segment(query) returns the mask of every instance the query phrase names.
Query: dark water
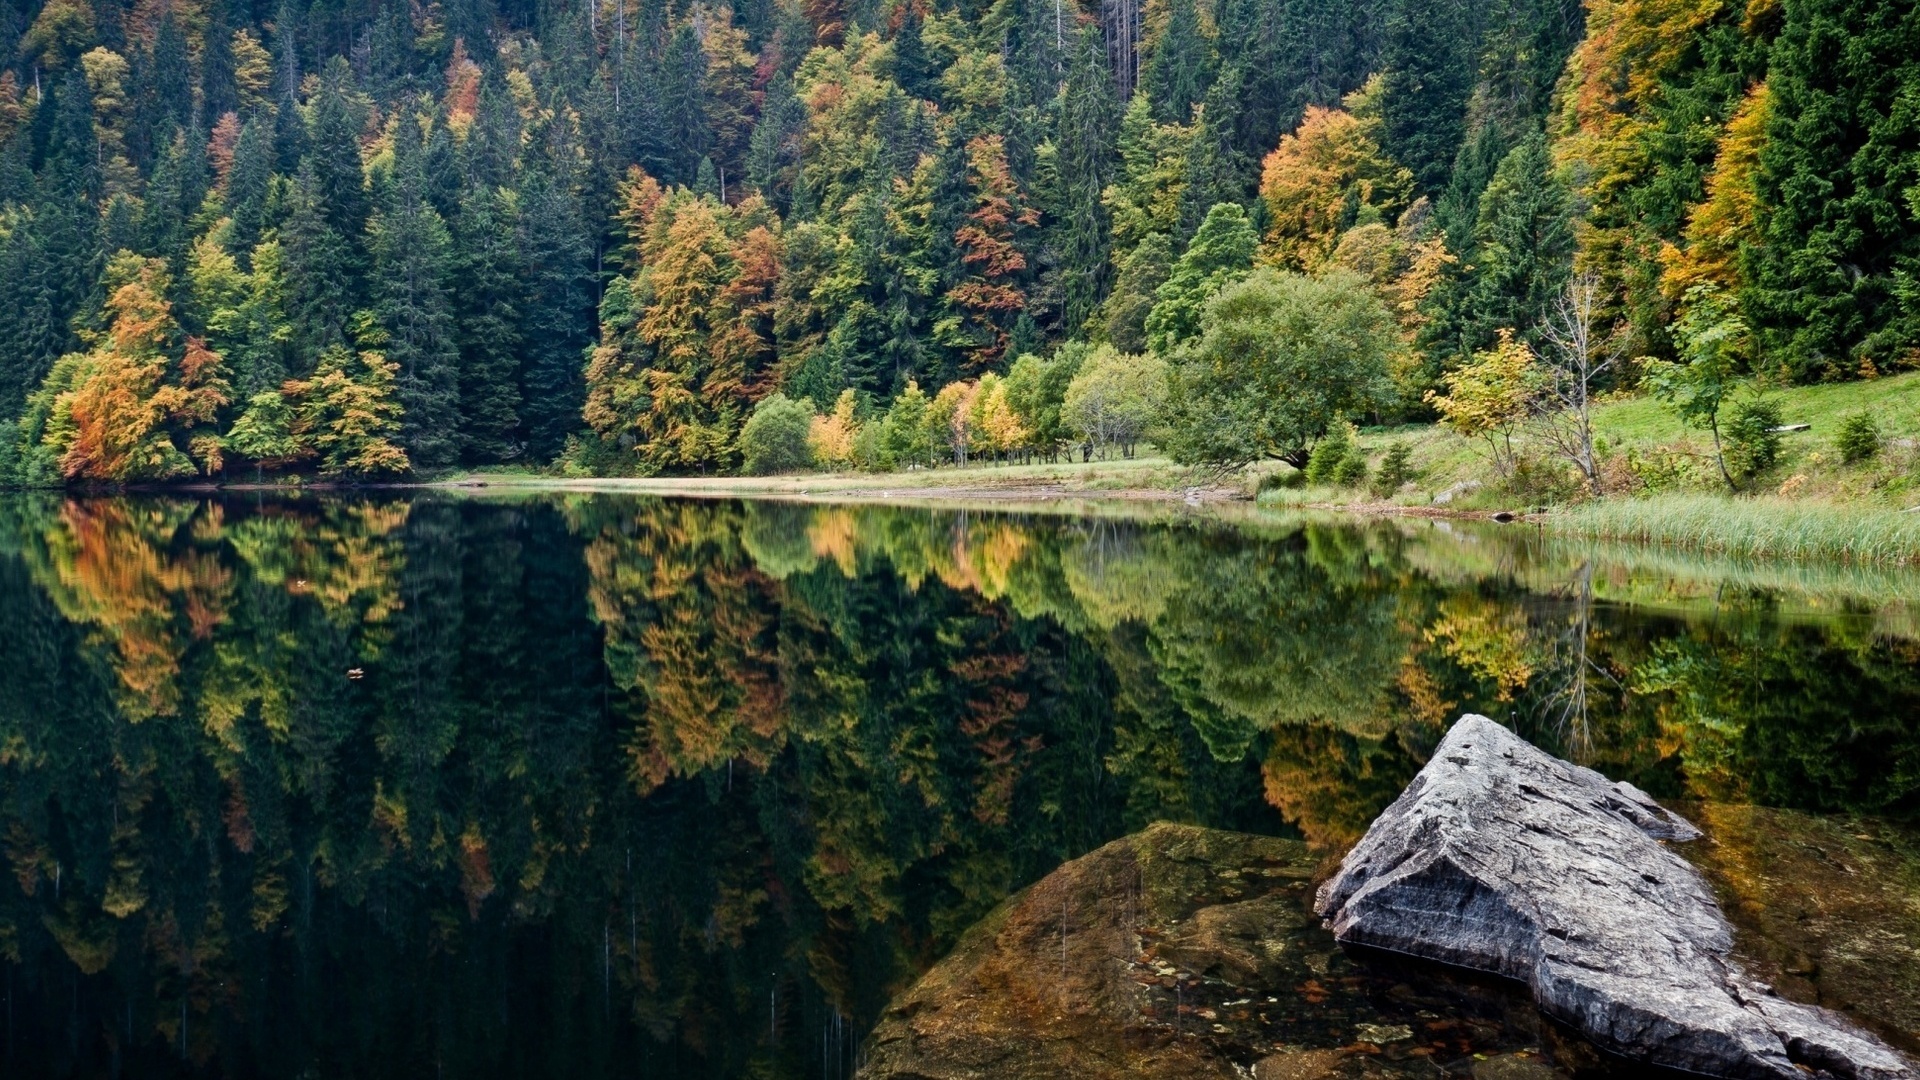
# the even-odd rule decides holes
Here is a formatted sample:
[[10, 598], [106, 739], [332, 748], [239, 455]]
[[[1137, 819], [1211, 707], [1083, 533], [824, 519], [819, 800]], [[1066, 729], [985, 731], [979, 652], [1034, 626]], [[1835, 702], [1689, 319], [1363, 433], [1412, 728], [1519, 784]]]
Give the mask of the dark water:
[[1002, 898], [1100, 843], [1164, 819], [1305, 838], [1331, 853], [1357, 838], [1462, 710], [1491, 714], [1545, 747], [1675, 800], [1795, 811], [1865, 840], [1860, 821], [1905, 844], [1920, 806], [1920, 582], [1898, 576], [1692, 564], [1556, 548], [1522, 532], [1451, 537], [1425, 525], [1218, 524], [577, 496], [544, 500], [100, 500], [0, 497], [0, 963], [6, 1012], [0, 1072], [10, 1076], [843, 1077], [878, 1011]]

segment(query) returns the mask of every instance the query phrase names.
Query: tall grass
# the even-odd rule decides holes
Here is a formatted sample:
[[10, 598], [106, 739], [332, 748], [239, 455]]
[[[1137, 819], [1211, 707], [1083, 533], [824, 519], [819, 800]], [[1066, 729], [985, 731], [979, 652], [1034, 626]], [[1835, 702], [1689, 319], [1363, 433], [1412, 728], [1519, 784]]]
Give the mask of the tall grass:
[[1631, 499], [1601, 500], [1554, 513], [1548, 526], [1557, 532], [1725, 554], [1736, 558], [1830, 560], [1869, 565], [1920, 565], [1920, 514], [1872, 507], [1838, 505], [1773, 497], [1736, 498], [1706, 495], [1673, 494]]

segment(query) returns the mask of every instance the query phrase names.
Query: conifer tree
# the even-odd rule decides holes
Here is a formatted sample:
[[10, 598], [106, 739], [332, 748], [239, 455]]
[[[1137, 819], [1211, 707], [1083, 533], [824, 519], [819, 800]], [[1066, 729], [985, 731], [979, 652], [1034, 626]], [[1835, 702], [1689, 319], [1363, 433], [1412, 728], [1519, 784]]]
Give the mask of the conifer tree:
[[1205, 33], [1196, 0], [1170, 0], [1165, 25], [1151, 44], [1151, 51], [1142, 73], [1143, 86], [1158, 118], [1166, 123], [1183, 124], [1193, 119], [1194, 106], [1204, 101], [1212, 69], [1211, 44]]
[[520, 189], [521, 260], [526, 276], [519, 309], [519, 335], [521, 342], [521, 415], [530, 454], [535, 460], [550, 460], [562, 450], [567, 436], [579, 428], [585, 388], [582, 378], [583, 356], [590, 342], [592, 325], [591, 254], [576, 197], [544, 164], [531, 165]]
[[393, 169], [385, 202], [370, 224], [369, 237], [373, 257], [375, 302], [388, 360], [397, 367], [396, 396], [404, 414], [401, 440], [414, 467], [429, 469], [451, 465], [459, 458], [460, 357], [450, 284], [452, 267], [451, 236], [429, 199], [419, 118], [403, 111], [395, 134]]
[[351, 290], [355, 260], [351, 248], [334, 226], [311, 161], [306, 161], [286, 190], [284, 217], [278, 231], [291, 348], [295, 356], [296, 374], [310, 370], [324, 348], [347, 342], [349, 322], [356, 305]]
[[1156, 290], [1156, 301], [1145, 321], [1146, 341], [1154, 353], [1163, 355], [1200, 334], [1201, 314], [1208, 300], [1220, 289], [1244, 277], [1251, 270], [1258, 239], [1245, 208], [1233, 203], [1219, 203], [1212, 207], [1190, 245], [1173, 266], [1165, 283]]
[[458, 287], [455, 292], [460, 353], [460, 407], [459, 430], [465, 460], [472, 462], [498, 462], [517, 458], [522, 448], [519, 413], [520, 399], [518, 360], [522, 346], [519, 292], [525, 276], [518, 236], [518, 205], [514, 198], [501, 189], [470, 187], [464, 194], [454, 228]]
[[1800, 378], [1848, 374], [1880, 367], [1920, 342], [1920, 306], [1914, 283], [1920, 260], [1920, 124], [1920, 10], [1899, 0], [1799, 0], [1785, 6], [1785, 23], [1772, 51], [1768, 88], [1771, 102], [1755, 191], [1761, 208], [1761, 242], [1755, 247], [1753, 283], [1743, 301], [1766, 354]]

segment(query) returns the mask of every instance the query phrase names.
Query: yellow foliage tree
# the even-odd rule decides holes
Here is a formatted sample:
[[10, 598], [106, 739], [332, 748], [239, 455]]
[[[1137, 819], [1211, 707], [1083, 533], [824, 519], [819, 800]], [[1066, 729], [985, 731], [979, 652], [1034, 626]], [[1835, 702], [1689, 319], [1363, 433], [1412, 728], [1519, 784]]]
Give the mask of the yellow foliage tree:
[[1530, 414], [1538, 382], [1538, 364], [1529, 346], [1515, 336], [1511, 329], [1502, 328], [1495, 348], [1475, 354], [1471, 362], [1443, 376], [1445, 395], [1429, 390], [1424, 397], [1441, 413], [1442, 423], [1466, 437], [1485, 439], [1491, 449], [1492, 460], [1502, 475], [1510, 474], [1514, 459], [1512, 436]]
[[850, 468], [854, 461], [854, 449], [860, 426], [855, 417], [856, 398], [853, 389], [845, 389], [839, 396], [833, 409], [827, 415], [815, 415], [810, 426], [808, 442], [817, 462], [830, 469]]
[[[1387, 221], [1405, 206], [1412, 187], [1412, 174], [1386, 156], [1376, 140], [1378, 119], [1344, 110], [1310, 106], [1295, 132], [1286, 135], [1264, 161], [1260, 191], [1269, 213], [1265, 258], [1283, 268], [1313, 271], [1330, 258], [1343, 229], [1359, 220]], [[1348, 98], [1348, 104], [1370, 115], [1368, 89]]]
[[1713, 168], [1706, 181], [1706, 198], [1691, 209], [1684, 236], [1684, 247], [1668, 243], [1662, 250], [1662, 292], [1676, 302], [1696, 285], [1713, 284], [1730, 293], [1744, 286], [1739, 266], [1740, 248], [1757, 237], [1757, 198], [1754, 183], [1766, 137], [1769, 108], [1767, 85], [1763, 82], [1752, 89], [1721, 135]]

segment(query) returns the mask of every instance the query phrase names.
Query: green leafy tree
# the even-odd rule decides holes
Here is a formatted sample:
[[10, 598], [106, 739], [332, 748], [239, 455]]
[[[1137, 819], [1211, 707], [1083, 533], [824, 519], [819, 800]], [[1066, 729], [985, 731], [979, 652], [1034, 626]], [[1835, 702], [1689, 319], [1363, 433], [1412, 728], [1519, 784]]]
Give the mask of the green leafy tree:
[[1666, 404], [1685, 425], [1707, 429], [1712, 435], [1716, 464], [1730, 490], [1738, 487], [1728, 465], [1722, 439], [1720, 412], [1744, 381], [1741, 374], [1743, 355], [1749, 344], [1750, 330], [1732, 302], [1716, 285], [1695, 285], [1687, 294], [1687, 311], [1675, 329], [1682, 357], [1680, 362], [1658, 361], [1648, 364], [1644, 377], [1658, 399]]
[[397, 366], [375, 350], [352, 351], [339, 344], [325, 349], [311, 378], [288, 382], [284, 394], [298, 402], [293, 432], [303, 445], [310, 445], [317, 457], [321, 474], [329, 477], [362, 478], [401, 474], [412, 468], [401, 442], [404, 410], [397, 398]]
[[1199, 339], [1173, 356], [1168, 379], [1168, 451], [1180, 463], [1236, 467], [1264, 458], [1277, 458], [1304, 470], [1314, 446], [1342, 416], [1362, 416], [1392, 401], [1390, 363], [1402, 346], [1395, 320], [1364, 280], [1343, 270], [1312, 278], [1264, 269], [1222, 291], [1205, 309]]
[[738, 450], [742, 458], [742, 470], [749, 475], [765, 475], [802, 471], [813, 465], [808, 435], [815, 417], [811, 405], [803, 400], [793, 400], [776, 391], [762, 400], [741, 430], [738, 440]]
[[1167, 364], [1156, 354], [1122, 354], [1109, 345], [1095, 346], [1079, 364], [1065, 392], [1061, 407], [1061, 420], [1066, 428], [1079, 434], [1088, 445], [1104, 449], [1119, 447], [1130, 455], [1134, 444], [1156, 432], [1162, 417], [1161, 404], [1166, 390]]

